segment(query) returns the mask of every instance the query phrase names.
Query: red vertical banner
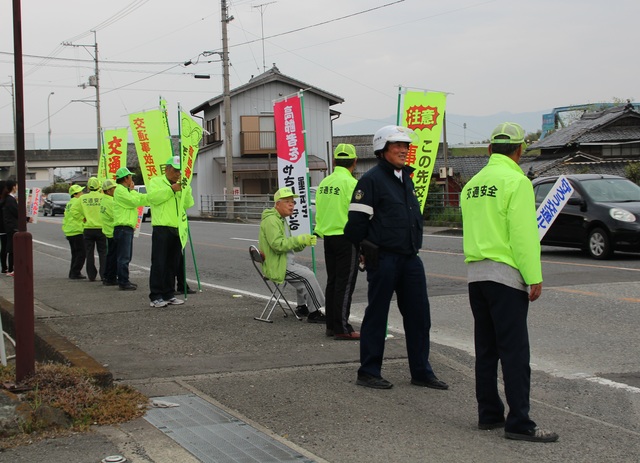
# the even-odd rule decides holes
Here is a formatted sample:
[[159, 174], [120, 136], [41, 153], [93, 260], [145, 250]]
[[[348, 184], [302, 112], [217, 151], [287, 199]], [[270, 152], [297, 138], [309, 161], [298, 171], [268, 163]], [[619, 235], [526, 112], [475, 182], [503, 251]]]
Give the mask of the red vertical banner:
[[279, 188], [288, 187], [301, 196], [296, 201], [294, 212], [288, 219], [289, 225], [293, 235], [297, 235], [311, 232], [310, 208], [308, 203], [307, 166], [307, 158], [305, 146], [305, 138], [301, 96], [295, 95], [274, 103], [274, 120], [278, 161], [278, 178]]

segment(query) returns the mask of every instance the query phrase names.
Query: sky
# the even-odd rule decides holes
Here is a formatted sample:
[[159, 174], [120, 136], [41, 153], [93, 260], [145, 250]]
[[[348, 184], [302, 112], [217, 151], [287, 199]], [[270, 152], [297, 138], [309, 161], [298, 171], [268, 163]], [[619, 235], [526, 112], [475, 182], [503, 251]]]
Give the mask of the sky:
[[[228, 25], [231, 88], [247, 83], [249, 79], [275, 64], [282, 73], [343, 98], [346, 102], [332, 107], [342, 114], [334, 123], [336, 134], [370, 133], [396, 117], [398, 86], [447, 92], [448, 135], [450, 142], [477, 141], [488, 138], [487, 128], [476, 122], [486, 116], [535, 115], [524, 129], [536, 131], [540, 113], [565, 105], [608, 102], [615, 98], [639, 101], [636, 24], [640, 11], [638, 0], [536, 0], [400, 0], [228, 0], [229, 14], [234, 18]], [[177, 104], [187, 111], [223, 92], [222, 65], [217, 54], [204, 57], [203, 52], [222, 50], [221, 1], [203, 0], [116, 0], [93, 2], [74, 0], [31, 0], [22, 2], [22, 22], [25, 131], [38, 149], [47, 149], [50, 124], [52, 149], [96, 147], [95, 87], [85, 86], [94, 72], [94, 33], [98, 46], [102, 127], [111, 128], [128, 126], [128, 114], [157, 107], [160, 95], [168, 101], [172, 133], [177, 134]], [[0, 3], [0, 145], [13, 135], [11, 81], [14, 74], [12, 1]], [[210, 75], [210, 79], [196, 79], [193, 74]]]

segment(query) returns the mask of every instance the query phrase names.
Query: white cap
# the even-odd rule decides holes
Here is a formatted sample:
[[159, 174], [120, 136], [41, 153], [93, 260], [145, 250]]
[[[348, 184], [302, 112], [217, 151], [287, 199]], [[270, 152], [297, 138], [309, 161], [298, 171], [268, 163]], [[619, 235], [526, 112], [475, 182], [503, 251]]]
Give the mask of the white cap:
[[374, 151], [382, 150], [387, 142], [400, 142], [415, 143], [419, 140], [417, 135], [412, 129], [400, 126], [390, 125], [380, 128], [375, 134], [373, 138], [373, 147]]

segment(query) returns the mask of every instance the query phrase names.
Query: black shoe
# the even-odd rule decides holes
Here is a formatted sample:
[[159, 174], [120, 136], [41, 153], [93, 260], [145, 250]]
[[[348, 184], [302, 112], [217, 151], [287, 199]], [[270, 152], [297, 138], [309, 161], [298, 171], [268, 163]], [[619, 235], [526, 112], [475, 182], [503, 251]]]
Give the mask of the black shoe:
[[321, 312], [320, 310], [316, 310], [316, 311], [310, 313], [307, 317], [307, 321], [310, 323], [326, 323], [326, 315]]
[[325, 333], [326, 333], [327, 338], [328, 337], [333, 337], [334, 335], [334, 330], [330, 329], [327, 328]]
[[[174, 293], [174, 295], [183, 295], [184, 293], [184, 289], [177, 289]], [[190, 289], [192, 288], [187, 288], [187, 294], [196, 294], [197, 292], [197, 291]]]
[[103, 280], [102, 283], [103, 285], [108, 286], [114, 286], [118, 285], [118, 282], [115, 280]]
[[483, 430], [492, 430], [497, 429], [504, 428], [505, 424], [505, 420], [503, 419], [504, 420], [494, 422], [478, 423], [478, 429]]
[[80, 274], [78, 275], [70, 276], [69, 279], [78, 280], [82, 279], [86, 279], [87, 277], [84, 275]]
[[307, 305], [301, 305], [296, 307], [295, 312], [298, 317], [305, 317], [309, 315], [309, 311]]
[[554, 442], [558, 440], [559, 436], [555, 432], [546, 431], [537, 427], [523, 433], [505, 432], [505, 438], [509, 439], [526, 441], [533, 442]]
[[363, 374], [359, 374], [357, 378], [356, 384], [361, 386], [366, 387], [377, 389], [389, 389], [393, 387], [393, 384], [381, 377], [376, 377], [369, 375]]
[[137, 286], [133, 284], [130, 283], [126, 285], [119, 285], [119, 289], [122, 290], [137, 290]]
[[446, 390], [449, 388], [448, 384], [434, 376], [434, 377], [423, 380], [411, 379], [411, 384], [417, 386], [430, 388], [442, 390]]

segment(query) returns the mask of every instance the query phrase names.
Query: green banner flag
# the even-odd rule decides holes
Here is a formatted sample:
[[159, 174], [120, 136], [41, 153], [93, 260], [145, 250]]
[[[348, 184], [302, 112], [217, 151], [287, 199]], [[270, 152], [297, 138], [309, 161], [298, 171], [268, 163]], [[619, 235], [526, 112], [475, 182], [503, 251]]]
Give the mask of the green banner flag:
[[127, 163], [127, 155], [128, 133], [127, 128], [119, 128], [121, 129], [105, 130], [102, 131], [102, 150], [97, 177], [101, 184], [107, 178], [114, 180], [116, 171], [121, 167], [126, 167]]
[[420, 205], [423, 212], [428, 193], [431, 176], [434, 168], [442, 130], [446, 104], [446, 94], [441, 92], [407, 91], [404, 97], [403, 111], [400, 124], [415, 131], [419, 138], [418, 144], [410, 146], [406, 164], [414, 168], [413, 180]]
[[145, 184], [153, 177], [163, 174], [161, 167], [172, 154], [170, 134], [165, 119], [165, 113], [159, 109], [145, 112], [132, 114], [129, 115], [130, 125], [134, 140], [143, 179]]

